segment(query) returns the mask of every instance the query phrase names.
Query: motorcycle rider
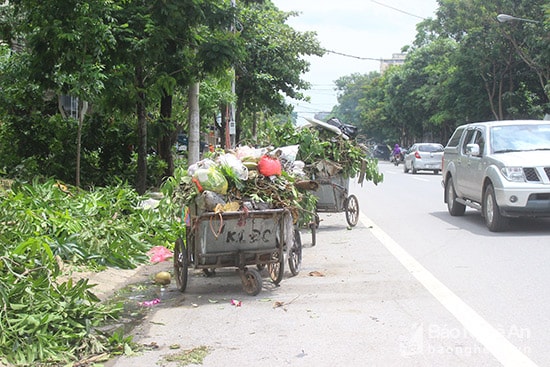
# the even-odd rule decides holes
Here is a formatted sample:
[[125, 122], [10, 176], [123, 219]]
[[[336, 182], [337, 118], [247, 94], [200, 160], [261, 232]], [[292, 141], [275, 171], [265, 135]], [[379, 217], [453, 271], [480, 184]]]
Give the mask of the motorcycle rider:
[[396, 143], [394, 146], [392, 153], [392, 155], [394, 162], [395, 166], [396, 164], [397, 166], [402, 159], [402, 151], [399, 145], [399, 144]]

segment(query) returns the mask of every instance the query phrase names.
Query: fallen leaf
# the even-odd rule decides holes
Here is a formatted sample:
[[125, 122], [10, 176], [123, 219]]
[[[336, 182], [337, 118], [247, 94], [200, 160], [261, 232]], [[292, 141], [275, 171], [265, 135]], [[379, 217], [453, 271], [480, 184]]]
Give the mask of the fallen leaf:
[[276, 301], [273, 306], [273, 308], [276, 308], [284, 306], [285, 303], [281, 301]]
[[318, 277], [322, 277], [326, 276], [322, 273], [318, 271], [313, 271], [309, 273], [309, 276]]
[[144, 344], [144, 347], [148, 349], [158, 349], [159, 347], [159, 345], [155, 342], [151, 342], [148, 344]]

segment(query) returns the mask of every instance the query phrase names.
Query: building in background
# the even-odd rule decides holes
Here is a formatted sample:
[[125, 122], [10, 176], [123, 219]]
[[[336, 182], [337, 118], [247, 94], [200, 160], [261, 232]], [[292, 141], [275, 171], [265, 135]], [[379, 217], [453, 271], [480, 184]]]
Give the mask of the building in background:
[[380, 62], [380, 73], [382, 73], [387, 70], [390, 66], [395, 65], [403, 65], [407, 54], [405, 53], [394, 53], [393, 55], [392, 53], [392, 58], [386, 59], [381, 59]]

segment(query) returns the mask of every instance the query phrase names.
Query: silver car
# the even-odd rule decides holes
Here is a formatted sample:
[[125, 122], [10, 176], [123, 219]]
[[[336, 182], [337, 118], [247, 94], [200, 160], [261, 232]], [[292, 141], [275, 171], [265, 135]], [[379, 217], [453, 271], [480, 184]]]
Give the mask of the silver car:
[[457, 127], [444, 150], [444, 167], [443, 174], [444, 200], [452, 216], [463, 216], [467, 206], [481, 211], [488, 229], [493, 232], [503, 231], [507, 229], [510, 218], [523, 217], [550, 217], [550, 121], [538, 120], [509, 120], [471, 123]]
[[416, 143], [408, 150], [406, 152], [404, 159], [404, 172], [408, 173], [410, 169], [414, 175], [421, 170], [429, 170], [436, 174], [440, 172], [442, 168], [442, 160], [444, 148], [443, 145], [436, 143]]

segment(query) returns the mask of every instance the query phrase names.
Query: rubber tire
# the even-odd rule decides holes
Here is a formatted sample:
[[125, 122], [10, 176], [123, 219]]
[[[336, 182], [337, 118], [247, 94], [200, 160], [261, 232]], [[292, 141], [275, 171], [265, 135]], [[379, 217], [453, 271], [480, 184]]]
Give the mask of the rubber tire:
[[487, 228], [492, 232], [501, 232], [505, 230], [508, 226], [508, 218], [501, 215], [497, 202], [496, 203], [494, 188], [490, 183], [486, 188], [484, 192], [483, 200], [483, 204], [482, 208], [483, 214]]
[[282, 281], [284, 274], [284, 254], [279, 252], [279, 249], [272, 254], [272, 259], [276, 259], [278, 261], [271, 263], [267, 263], [267, 270], [271, 279], [274, 284], [278, 285]]
[[316, 213], [314, 213], [314, 220], [308, 224], [311, 231], [312, 241], [312, 247], [316, 245], [316, 233], [320, 223], [320, 218], [318, 214]]
[[262, 286], [262, 279], [260, 274], [258, 270], [251, 268], [244, 271], [242, 286], [244, 290], [248, 295], [255, 296], [259, 294], [261, 290]]
[[309, 227], [311, 231], [312, 243], [311, 245], [312, 247], [316, 245], [316, 233], [318, 225], [314, 224], [316, 223], [311, 223], [310, 222]]
[[418, 171], [417, 170], [414, 165], [414, 163], [412, 163], [411, 170], [412, 170], [412, 174], [417, 174]]
[[359, 203], [357, 197], [354, 195], [349, 195], [344, 204], [345, 208], [345, 212], [347, 223], [352, 227], [356, 226], [358, 222], [359, 216]]
[[184, 292], [186, 288], [188, 279], [188, 271], [189, 263], [188, 250], [181, 238], [178, 238], [175, 243], [173, 260], [174, 264], [174, 272], [176, 280], [177, 287], [180, 292]]
[[289, 250], [288, 257], [289, 269], [292, 275], [294, 276], [298, 275], [300, 270], [302, 259], [302, 248], [301, 235], [298, 229], [295, 229], [294, 232], [293, 243]]
[[439, 170], [435, 170], [433, 171], [434, 175], [435, 175], [439, 174]]
[[408, 170], [406, 162], [403, 163], [404, 167], [404, 173], [408, 173], [409, 172], [409, 168]]
[[463, 216], [465, 212], [466, 206], [456, 201], [457, 196], [454, 187], [453, 179], [449, 176], [445, 183], [445, 198], [447, 203], [447, 207], [449, 212], [451, 216]]

